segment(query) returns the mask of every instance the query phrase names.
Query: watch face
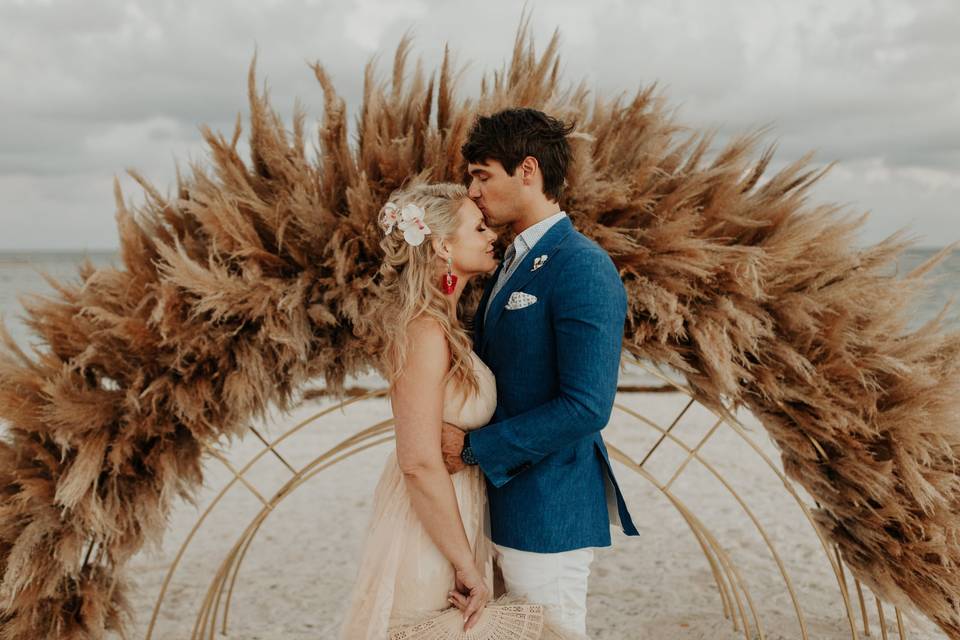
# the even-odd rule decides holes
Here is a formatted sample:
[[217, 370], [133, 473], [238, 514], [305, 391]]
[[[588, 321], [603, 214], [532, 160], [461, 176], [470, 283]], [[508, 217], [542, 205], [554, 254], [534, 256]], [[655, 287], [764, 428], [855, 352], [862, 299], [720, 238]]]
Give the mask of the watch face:
[[474, 455], [472, 448], [468, 445], [466, 445], [461, 452], [461, 458], [465, 464], [470, 465], [474, 465], [478, 463]]

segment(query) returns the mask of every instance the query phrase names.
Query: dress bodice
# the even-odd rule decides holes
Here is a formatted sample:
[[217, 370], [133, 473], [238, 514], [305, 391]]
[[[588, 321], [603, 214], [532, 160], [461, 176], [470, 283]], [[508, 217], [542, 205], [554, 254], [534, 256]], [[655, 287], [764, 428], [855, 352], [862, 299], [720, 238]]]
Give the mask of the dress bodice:
[[470, 355], [479, 385], [479, 390], [475, 393], [470, 389], [459, 384], [455, 379], [451, 378], [446, 385], [444, 398], [443, 421], [455, 425], [466, 431], [485, 426], [493, 415], [496, 408], [497, 400], [496, 383], [494, 375], [491, 371], [475, 352], [471, 351]]

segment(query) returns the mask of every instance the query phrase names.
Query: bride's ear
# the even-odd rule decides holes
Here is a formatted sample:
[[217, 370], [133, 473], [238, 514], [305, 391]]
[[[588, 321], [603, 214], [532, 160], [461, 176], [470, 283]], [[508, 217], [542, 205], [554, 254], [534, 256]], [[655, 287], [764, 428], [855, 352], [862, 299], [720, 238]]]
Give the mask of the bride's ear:
[[439, 257], [444, 260], [448, 259], [452, 255], [450, 250], [446, 243], [442, 239], [434, 237], [430, 239], [434, 250]]

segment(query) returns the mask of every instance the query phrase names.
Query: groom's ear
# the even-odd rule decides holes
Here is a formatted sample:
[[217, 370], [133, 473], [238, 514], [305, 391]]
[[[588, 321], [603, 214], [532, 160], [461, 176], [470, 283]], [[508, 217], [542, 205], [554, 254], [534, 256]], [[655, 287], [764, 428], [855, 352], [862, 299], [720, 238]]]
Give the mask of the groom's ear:
[[534, 156], [526, 156], [520, 163], [517, 170], [524, 185], [531, 185], [535, 176], [539, 170], [539, 162]]

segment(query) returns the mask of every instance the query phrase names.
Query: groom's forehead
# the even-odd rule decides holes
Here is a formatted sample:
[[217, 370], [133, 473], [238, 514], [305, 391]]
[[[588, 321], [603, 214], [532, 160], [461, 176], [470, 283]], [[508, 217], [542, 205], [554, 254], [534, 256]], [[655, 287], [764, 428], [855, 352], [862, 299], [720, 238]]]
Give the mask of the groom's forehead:
[[479, 162], [468, 162], [467, 169], [468, 174], [473, 175], [481, 173], [485, 173], [489, 174], [494, 172], [498, 169], [503, 170], [500, 161], [487, 159]]
[[488, 169], [485, 165], [478, 163], [469, 163], [467, 167], [467, 173], [471, 176], [484, 173], [489, 173]]

